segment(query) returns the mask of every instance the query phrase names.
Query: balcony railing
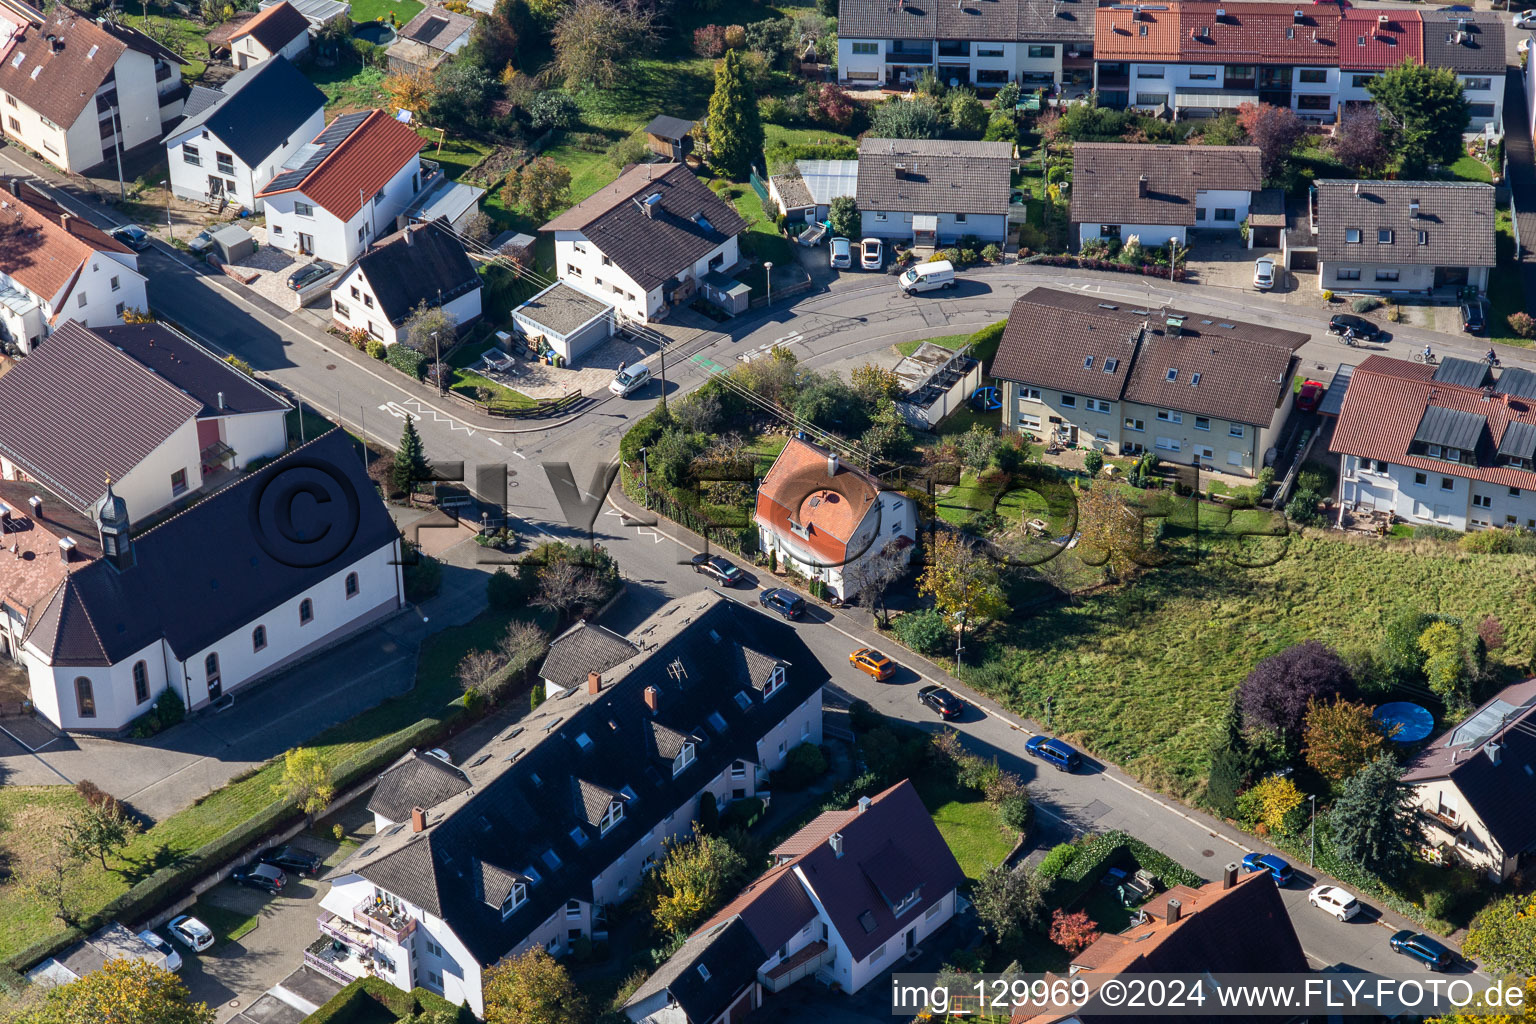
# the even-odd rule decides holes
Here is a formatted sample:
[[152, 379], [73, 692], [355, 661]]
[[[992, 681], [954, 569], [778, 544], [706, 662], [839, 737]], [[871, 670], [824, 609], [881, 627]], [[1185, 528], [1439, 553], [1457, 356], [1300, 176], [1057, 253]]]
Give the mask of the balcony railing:
[[353, 909], [353, 921], [393, 943], [399, 945], [414, 932], [417, 923], [415, 918], [395, 907], [368, 897]]

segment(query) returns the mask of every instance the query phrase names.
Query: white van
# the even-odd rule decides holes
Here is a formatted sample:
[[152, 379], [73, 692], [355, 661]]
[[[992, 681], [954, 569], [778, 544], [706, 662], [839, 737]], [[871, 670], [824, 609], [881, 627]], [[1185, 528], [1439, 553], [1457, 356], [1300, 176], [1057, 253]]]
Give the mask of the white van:
[[899, 278], [899, 287], [903, 292], [911, 294], [944, 288], [953, 288], [956, 283], [955, 270], [951, 262], [947, 260], [918, 264], [903, 272]]

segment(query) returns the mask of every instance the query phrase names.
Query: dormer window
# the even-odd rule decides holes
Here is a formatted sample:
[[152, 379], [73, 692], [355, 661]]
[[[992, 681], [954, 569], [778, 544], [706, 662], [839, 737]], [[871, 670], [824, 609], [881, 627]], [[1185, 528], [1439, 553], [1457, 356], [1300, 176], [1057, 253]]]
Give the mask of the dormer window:
[[672, 773], [674, 778], [687, 768], [695, 760], [696, 752], [694, 743], [690, 741], [685, 741], [673, 761]]
[[600, 835], [605, 835], [624, 818], [624, 806], [622, 801], [614, 800], [610, 804], [599, 825]]
[[765, 700], [770, 697], [782, 687], [785, 681], [785, 674], [782, 666], [775, 666], [763, 689], [763, 696]]
[[511, 890], [502, 905], [501, 912], [504, 921], [522, 905], [527, 901], [527, 886], [522, 882], [513, 882]]

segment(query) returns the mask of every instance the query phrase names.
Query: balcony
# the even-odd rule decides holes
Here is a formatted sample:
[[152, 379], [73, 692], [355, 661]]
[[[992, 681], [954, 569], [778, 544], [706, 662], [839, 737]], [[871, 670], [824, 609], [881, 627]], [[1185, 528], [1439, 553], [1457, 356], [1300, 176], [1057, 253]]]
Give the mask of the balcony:
[[768, 992], [779, 992], [805, 977], [813, 976], [823, 965], [831, 965], [835, 959], [835, 951], [830, 949], [825, 941], [818, 940], [810, 943], [769, 970], [759, 972], [758, 980]]
[[1439, 831], [1446, 833], [1454, 837], [1460, 834], [1463, 826], [1454, 816], [1435, 811], [1421, 809], [1421, 813], [1429, 824]]
[[358, 925], [396, 945], [401, 945], [414, 931], [417, 924], [416, 920], [397, 907], [374, 898], [367, 898], [353, 909], [352, 918]]

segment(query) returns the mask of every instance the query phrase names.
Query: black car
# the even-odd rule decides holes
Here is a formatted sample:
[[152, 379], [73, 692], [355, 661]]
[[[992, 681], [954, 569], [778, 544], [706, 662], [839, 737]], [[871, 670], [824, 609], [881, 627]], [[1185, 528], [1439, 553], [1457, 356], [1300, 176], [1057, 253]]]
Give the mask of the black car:
[[1343, 336], [1347, 330], [1352, 330], [1355, 337], [1364, 340], [1376, 340], [1382, 333], [1378, 326], [1365, 318], [1349, 314], [1335, 314], [1329, 321], [1328, 333]]
[[941, 685], [933, 684], [921, 688], [918, 692], [919, 700], [946, 720], [957, 718], [962, 714], [965, 708], [965, 703]]
[[292, 273], [287, 280], [287, 285], [290, 290], [298, 291], [334, 272], [335, 268], [326, 262], [317, 260]]
[[109, 236], [135, 251], [141, 251], [148, 247], [151, 240], [149, 235], [143, 228], [136, 225], [128, 225], [113, 230]]
[[701, 573], [728, 587], [744, 580], [745, 575], [742, 570], [722, 557], [701, 553], [693, 556], [691, 560], [696, 573]]
[[286, 884], [286, 875], [279, 869], [268, 864], [257, 863], [236, 868], [230, 876], [231, 880], [242, 885], [263, 890], [274, 895], [279, 894]]
[[1434, 939], [1424, 934], [1405, 930], [1394, 933], [1389, 939], [1390, 946], [1396, 952], [1424, 964], [1432, 971], [1447, 971], [1455, 963], [1455, 958], [1451, 951]]
[[1463, 332], [1476, 334], [1482, 333], [1486, 327], [1483, 303], [1479, 300], [1473, 300], [1461, 304], [1460, 309]]
[[260, 863], [267, 864], [304, 877], [315, 877], [324, 865], [321, 857], [293, 846], [283, 846], [262, 852], [257, 858]]
[[776, 612], [787, 619], [794, 620], [800, 618], [805, 610], [805, 600], [790, 590], [780, 588], [765, 591], [759, 595], [759, 602], [762, 607]]

